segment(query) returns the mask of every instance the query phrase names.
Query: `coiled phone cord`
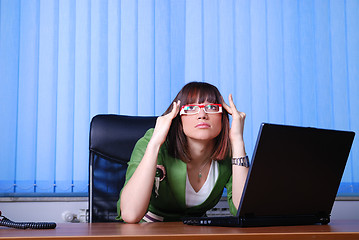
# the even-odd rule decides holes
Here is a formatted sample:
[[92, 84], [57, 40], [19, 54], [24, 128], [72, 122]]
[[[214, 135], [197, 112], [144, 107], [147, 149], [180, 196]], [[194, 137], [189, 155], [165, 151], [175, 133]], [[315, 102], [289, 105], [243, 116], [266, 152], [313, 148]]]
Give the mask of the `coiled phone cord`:
[[33, 229], [52, 229], [56, 228], [56, 223], [52, 222], [14, 222], [5, 217], [1, 215], [1, 210], [0, 213], [0, 226], [11, 227], [9, 228], [26, 229], [28, 228]]

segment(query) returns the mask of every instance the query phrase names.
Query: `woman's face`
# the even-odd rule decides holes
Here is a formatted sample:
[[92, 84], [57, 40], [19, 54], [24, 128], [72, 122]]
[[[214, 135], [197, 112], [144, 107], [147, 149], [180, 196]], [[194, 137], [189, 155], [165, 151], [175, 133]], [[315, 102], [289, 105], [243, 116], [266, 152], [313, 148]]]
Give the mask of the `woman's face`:
[[[222, 127], [222, 113], [206, 113], [201, 107], [199, 113], [191, 115], [184, 115], [186, 114], [181, 115], [181, 119], [183, 127], [184, 134], [186, 135], [188, 139], [199, 140], [212, 140], [216, 138], [220, 134]], [[198, 102], [190, 104], [206, 105], [211, 103], [206, 101], [204, 103], [198, 104]]]

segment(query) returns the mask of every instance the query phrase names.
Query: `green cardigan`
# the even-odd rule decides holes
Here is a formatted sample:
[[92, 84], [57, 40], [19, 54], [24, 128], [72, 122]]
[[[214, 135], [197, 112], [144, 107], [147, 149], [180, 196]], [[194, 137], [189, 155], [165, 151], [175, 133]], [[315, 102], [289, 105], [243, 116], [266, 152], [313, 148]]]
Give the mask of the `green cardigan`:
[[[224, 187], [227, 187], [227, 197], [231, 213], [234, 215], [238, 212], [232, 201], [232, 169], [230, 159], [228, 158], [222, 161], [218, 161], [219, 175], [214, 187], [208, 198], [200, 205], [192, 207], [187, 207], [185, 202], [186, 176], [187, 167], [185, 163], [179, 159], [169, 156], [165, 143], [161, 147], [158, 155], [157, 164], [164, 166], [166, 172], [165, 177], [160, 183], [159, 189], [157, 198], [155, 192], [155, 184], [153, 189], [149, 205], [147, 210], [153, 213], [164, 218], [164, 221], [180, 221], [183, 216], [202, 216], [209, 210], [215, 206], [221, 198]], [[148, 144], [153, 134], [153, 129], [149, 129], [144, 136], [136, 144], [127, 168], [125, 185], [127, 184], [142, 159]], [[118, 215], [117, 219], [121, 220], [120, 203], [120, 198], [117, 203], [117, 207]]]

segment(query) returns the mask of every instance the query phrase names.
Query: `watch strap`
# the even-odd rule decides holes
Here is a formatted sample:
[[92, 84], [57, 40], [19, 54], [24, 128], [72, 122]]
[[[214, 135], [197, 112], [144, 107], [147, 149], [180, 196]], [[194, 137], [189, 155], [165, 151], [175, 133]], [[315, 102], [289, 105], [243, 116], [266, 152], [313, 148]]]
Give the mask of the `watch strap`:
[[232, 158], [232, 165], [244, 166], [244, 167], [248, 168], [250, 165], [248, 156], [244, 156], [246, 157]]

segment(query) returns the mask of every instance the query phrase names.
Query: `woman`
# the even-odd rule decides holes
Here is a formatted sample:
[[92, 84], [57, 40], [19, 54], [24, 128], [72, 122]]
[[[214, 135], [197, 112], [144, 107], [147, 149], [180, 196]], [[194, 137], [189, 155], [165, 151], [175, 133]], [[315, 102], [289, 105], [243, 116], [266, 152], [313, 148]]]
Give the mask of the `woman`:
[[[165, 113], [157, 119], [155, 128], [148, 130], [144, 137], [139, 140], [134, 149], [127, 169], [125, 185], [121, 192], [117, 206], [120, 219], [128, 223], [136, 223], [140, 221], [178, 221], [184, 216], [201, 216], [216, 205], [221, 197], [224, 187], [227, 187], [227, 195], [231, 213], [235, 215], [239, 204], [249, 166], [244, 146], [243, 133], [245, 114], [237, 110], [230, 93], [229, 98], [229, 106], [225, 103], [217, 88], [207, 83], [197, 82], [191, 82], [184, 86]], [[230, 128], [228, 113], [232, 116], [232, 125]]]

